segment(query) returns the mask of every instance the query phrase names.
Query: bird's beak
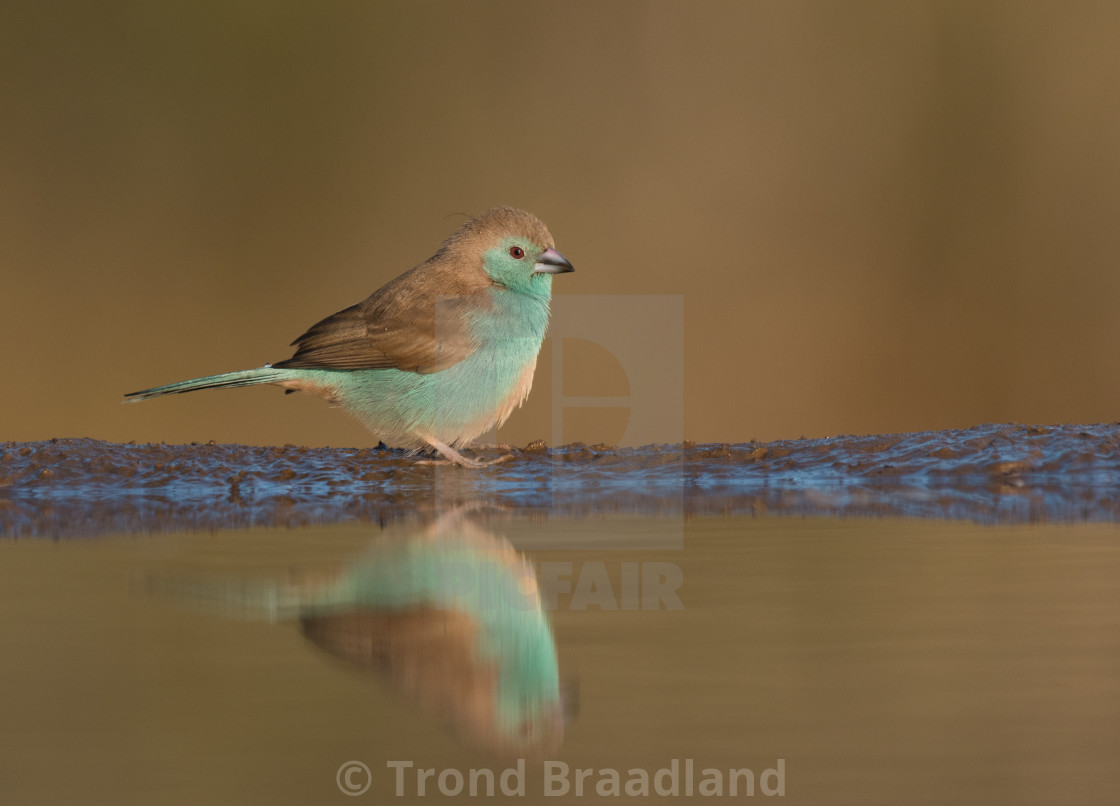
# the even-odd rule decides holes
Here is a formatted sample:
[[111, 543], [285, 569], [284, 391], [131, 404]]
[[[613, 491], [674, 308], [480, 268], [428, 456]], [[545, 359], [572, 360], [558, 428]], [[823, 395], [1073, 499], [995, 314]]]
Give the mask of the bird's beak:
[[554, 249], [550, 248], [541, 254], [534, 265], [533, 273], [557, 274], [562, 273], [573, 272], [574, 268], [568, 260], [560, 253]]

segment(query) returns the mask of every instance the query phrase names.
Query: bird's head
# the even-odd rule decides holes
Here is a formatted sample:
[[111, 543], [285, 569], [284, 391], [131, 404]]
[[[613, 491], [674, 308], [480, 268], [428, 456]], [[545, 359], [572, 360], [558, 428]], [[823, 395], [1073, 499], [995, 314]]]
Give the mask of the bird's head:
[[464, 247], [481, 256], [482, 267], [496, 286], [515, 292], [544, 297], [550, 296], [552, 275], [574, 271], [570, 262], [554, 248], [553, 239], [546, 226], [532, 214], [519, 209], [502, 207], [492, 209], [466, 223], [454, 239], [462, 241], [454, 245]]

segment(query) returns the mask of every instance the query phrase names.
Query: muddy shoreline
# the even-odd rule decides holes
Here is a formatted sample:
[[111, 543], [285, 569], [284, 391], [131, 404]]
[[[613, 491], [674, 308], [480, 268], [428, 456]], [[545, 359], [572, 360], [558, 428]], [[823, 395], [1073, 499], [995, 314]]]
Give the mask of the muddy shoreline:
[[102, 534], [315, 524], [354, 521], [378, 523], [425, 516], [438, 507], [480, 499], [510, 509], [572, 517], [626, 513], [683, 517], [736, 514], [883, 517], [936, 517], [993, 523], [1120, 521], [1120, 423], [1052, 426], [985, 425], [963, 430], [776, 441], [768, 443], [653, 445], [635, 448], [574, 444], [549, 449], [538, 442], [524, 448], [480, 450], [475, 456], [512, 455], [507, 462], [483, 472], [420, 464], [404, 451], [380, 448], [316, 448], [197, 444], [118, 444], [83, 438], [0, 444], [0, 536], [78, 537]]

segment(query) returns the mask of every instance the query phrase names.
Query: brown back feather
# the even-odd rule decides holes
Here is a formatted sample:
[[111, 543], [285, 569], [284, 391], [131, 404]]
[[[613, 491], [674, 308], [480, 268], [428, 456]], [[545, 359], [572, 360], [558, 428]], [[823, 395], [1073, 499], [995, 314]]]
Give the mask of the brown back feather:
[[438, 372], [469, 357], [479, 347], [467, 328], [466, 312], [492, 304], [489, 292], [495, 285], [483, 267], [482, 254], [505, 235], [519, 234], [546, 248], [554, 245], [545, 225], [527, 212], [510, 208], [495, 208], [465, 223], [431, 258], [382, 287], [361, 303], [338, 312], [318, 322], [292, 343], [298, 347], [293, 357], [273, 365], [282, 368], [313, 368], [346, 370], [391, 368], [421, 373]]

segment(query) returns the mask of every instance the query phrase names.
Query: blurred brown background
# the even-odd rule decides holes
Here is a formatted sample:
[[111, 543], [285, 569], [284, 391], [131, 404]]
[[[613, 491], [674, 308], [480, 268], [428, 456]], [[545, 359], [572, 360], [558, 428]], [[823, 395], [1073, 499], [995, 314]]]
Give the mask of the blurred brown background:
[[[0, 333], [5, 353], [0, 440], [85, 436], [114, 440], [364, 445], [370, 438], [358, 425], [316, 400], [268, 388], [204, 393], [124, 407], [122, 392], [285, 358], [292, 337], [430, 255], [463, 217], [499, 203], [526, 207], [543, 218], [578, 272], [556, 280], [558, 294], [684, 295], [684, 436], [704, 442], [940, 428], [990, 421], [1095, 422], [1120, 418], [1118, 226], [1120, 189], [1120, 4], [1112, 2], [279, 2], [107, 2], [97, 4], [8, 2], [0, 6]], [[500, 435], [516, 443], [550, 435], [550, 369], [545, 366], [530, 401]], [[581, 389], [617, 394], [617, 366], [570, 349], [564, 370]], [[582, 416], [569, 421], [564, 439], [617, 439], [618, 419]]]

